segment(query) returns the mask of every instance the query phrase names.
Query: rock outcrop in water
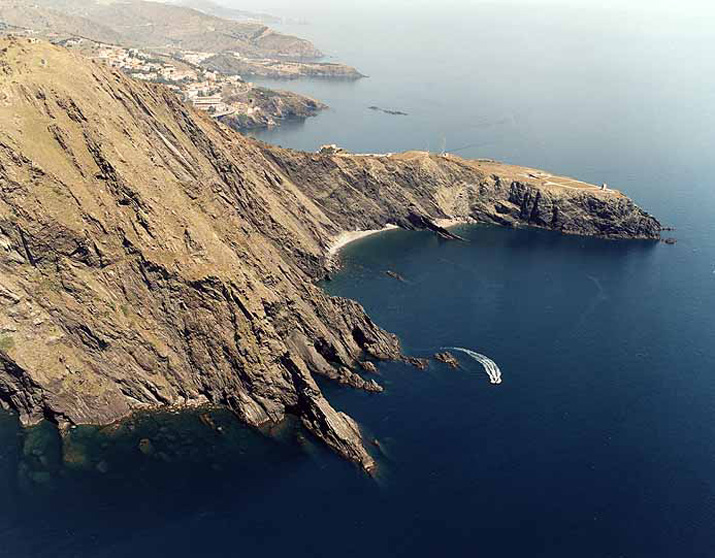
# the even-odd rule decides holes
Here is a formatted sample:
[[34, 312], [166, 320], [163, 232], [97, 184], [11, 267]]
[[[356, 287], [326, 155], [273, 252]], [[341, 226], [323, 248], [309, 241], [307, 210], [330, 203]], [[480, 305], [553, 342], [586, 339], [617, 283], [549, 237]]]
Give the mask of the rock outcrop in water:
[[491, 223], [540, 226], [565, 232], [634, 238], [658, 238], [659, 224], [620, 193], [559, 185], [562, 179], [530, 180], [528, 169], [417, 153], [392, 156], [322, 156], [275, 148], [244, 137], [184, 105], [166, 88], [137, 82], [58, 47], [21, 40], [4, 40], [0, 46], [0, 405], [15, 410], [26, 426], [47, 418], [62, 427], [83, 423], [111, 423], [139, 409], [212, 403], [228, 406], [248, 424], [259, 425], [295, 413], [313, 433], [342, 455], [370, 470], [374, 467], [354, 420], [332, 408], [313, 379], [316, 374], [371, 391], [380, 390], [374, 380], [366, 381], [357, 372], [362, 359], [401, 359], [399, 340], [375, 325], [356, 302], [328, 296], [313, 283], [326, 272], [329, 245], [341, 231], [396, 225], [409, 229], [438, 227], [435, 220], [449, 217]]
[[451, 353], [447, 351], [442, 351], [444, 352], [439, 352], [434, 355], [434, 358], [438, 361], [442, 362], [446, 364], [453, 369], [459, 369], [459, 362]]

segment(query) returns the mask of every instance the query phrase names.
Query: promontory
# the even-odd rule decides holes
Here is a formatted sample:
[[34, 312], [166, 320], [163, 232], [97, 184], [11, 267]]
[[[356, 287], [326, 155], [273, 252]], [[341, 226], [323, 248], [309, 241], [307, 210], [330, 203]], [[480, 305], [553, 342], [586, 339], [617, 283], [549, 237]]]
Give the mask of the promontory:
[[57, 46], [25, 38], [0, 41], [0, 405], [15, 411], [26, 426], [47, 418], [61, 428], [84, 423], [108, 424], [141, 409], [209, 404], [227, 406], [251, 426], [281, 420], [288, 412], [298, 416], [309, 430], [340, 454], [369, 470], [376, 464], [363, 445], [359, 427], [349, 416], [334, 409], [314, 381], [317, 374], [372, 392], [381, 389], [359, 362], [401, 358], [399, 339], [374, 324], [357, 302], [328, 296], [314, 282], [325, 275], [330, 244], [344, 231], [382, 228], [389, 224], [408, 229], [430, 229], [441, 235], [440, 219], [551, 229], [563, 233], [634, 239], [658, 239], [661, 225], [622, 193], [523, 167], [417, 152], [392, 155], [320, 155], [281, 149], [251, 140], [183, 103], [165, 86], [139, 82]]

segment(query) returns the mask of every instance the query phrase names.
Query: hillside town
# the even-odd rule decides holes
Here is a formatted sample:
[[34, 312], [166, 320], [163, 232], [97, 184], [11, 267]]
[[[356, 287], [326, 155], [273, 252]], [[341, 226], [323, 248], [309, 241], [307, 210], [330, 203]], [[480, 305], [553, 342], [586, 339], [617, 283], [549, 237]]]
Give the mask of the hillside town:
[[98, 62], [121, 71], [134, 79], [161, 84], [172, 90], [183, 100], [212, 117], [240, 130], [277, 126], [281, 120], [313, 116], [326, 107], [319, 102], [295, 93], [267, 89], [246, 81], [235, 72], [227, 73], [199, 65], [216, 54], [210, 52], [178, 51], [169, 55], [93, 41], [85, 38], [73, 37], [57, 42]]
[[[316, 100], [294, 92], [270, 89], [247, 81], [267, 78], [294, 79], [301, 77], [320, 77], [332, 79], [358, 79], [364, 76], [348, 65], [322, 61], [324, 55], [308, 40], [278, 32], [263, 24], [263, 16], [246, 21], [246, 12], [223, 8], [202, 0], [200, 9], [175, 5], [171, 2], [130, 1], [126, 2], [73, 0], [0, 0], [0, 36], [22, 37], [47, 40], [52, 43], [70, 48], [96, 61], [117, 69], [138, 80], [163, 84], [197, 109], [241, 131], [277, 126], [283, 121], [314, 116], [327, 106]], [[136, 18], [142, 25], [127, 25]]]
[[234, 98], [242, 92], [246, 93], [253, 87], [253, 83], [247, 83], [238, 75], [229, 76], [202, 68], [196, 65], [204, 58], [212, 54], [188, 52], [171, 57], [146, 52], [139, 49], [99, 43], [81, 38], [71, 38], [62, 43], [67, 47], [77, 49], [94, 60], [120, 70], [133, 78], [154, 83], [162, 83], [177, 93], [184, 100], [191, 103], [195, 108], [206, 112], [215, 118], [227, 116], [237, 113], [249, 113], [256, 108], [247, 103], [233, 101], [230, 105], [224, 101], [224, 95], [229, 94]]

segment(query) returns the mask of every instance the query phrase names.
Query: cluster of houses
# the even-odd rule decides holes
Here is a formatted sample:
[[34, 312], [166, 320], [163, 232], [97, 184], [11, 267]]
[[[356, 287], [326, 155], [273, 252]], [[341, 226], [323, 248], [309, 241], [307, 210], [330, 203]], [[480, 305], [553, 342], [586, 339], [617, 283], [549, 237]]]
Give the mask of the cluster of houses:
[[215, 117], [229, 115], [235, 113], [237, 109], [223, 101], [222, 94], [223, 87], [227, 84], [238, 84], [242, 82], [241, 78], [237, 76], [225, 76], [211, 72], [204, 72], [204, 80], [191, 83], [186, 85], [181, 89], [181, 93], [185, 100], [189, 101], [196, 108], [207, 112]]
[[[66, 47], [81, 49], [83, 53], [100, 62], [124, 72], [136, 79], [152, 82], [162, 83], [199, 110], [205, 111], [214, 118], [238, 114], [248, 117], [264, 117], [261, 107], [253, 105], [252, 100], [239, 100], [240, 94], [250, 91], [254, 84], [244, 82], [240, 76], [229, 76], [200, 67], [201, 62], [215, 54], [208, 52], [185, 51], [174, 53], [171, 57], [153, 54], [137, 49], [102, 43], [79, 37], [73, 37], [59, 42]], [[228, 92], [232, 97], [231, 103], [225, 102], [223, 95]]]
[[205, 60], [213, 56], [216, 53], [206, 52], [184, 51], [180, 53], [181, 59], [189, 63], [194, 65], [198, 65]]
[[199, 77], [198, 72], [190, 68], [179, 68], [162, 60], [153, 58], [151, 55], [134, 48], [127, 49], [122, 47], [109, 45], [100, 45], [93, 58], [104, 62], [110, 66], [130, 74], [136, 78], [148, 81], [171, 83], [176, 84], [196, 81]]
[[[196, 108], [207, 112], [214, 117], [225, 116], [235, 113], [239, 108], [225, 103], [222, 98], [223, 87], [228, 84], [240, 85], [243, 81], [239, 76], [228, 76], [212, 71], [196, 67], [200, 62], [213, 55], [213, 53], [197, 52], [181, 52], [178, 58], [186, 63], [172, 64], [170, 60], [159, 58], [137, 49], [97, 43], [92, 45], [92, 58], [124, 72], [137, 79], [165, 84]], [[80, 38], [73, 38], [66, 41], [65, 46], [87, 46], [88, 42]]]

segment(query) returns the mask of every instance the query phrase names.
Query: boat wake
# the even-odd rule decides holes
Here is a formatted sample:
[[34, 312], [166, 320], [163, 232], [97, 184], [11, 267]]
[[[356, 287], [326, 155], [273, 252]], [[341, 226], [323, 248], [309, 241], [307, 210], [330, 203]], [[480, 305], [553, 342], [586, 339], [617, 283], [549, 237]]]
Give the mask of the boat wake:
[[498, 384], [502, 383], [502, 374], [497, 364], [486, 356], [465, 348], [455, 347], [445, 347], [444, 349], [462, 352], [468, 355], [481, 364], [488, 375], [492, 384]]

